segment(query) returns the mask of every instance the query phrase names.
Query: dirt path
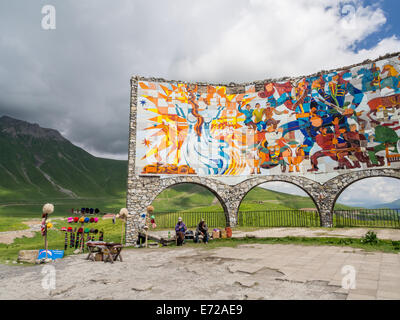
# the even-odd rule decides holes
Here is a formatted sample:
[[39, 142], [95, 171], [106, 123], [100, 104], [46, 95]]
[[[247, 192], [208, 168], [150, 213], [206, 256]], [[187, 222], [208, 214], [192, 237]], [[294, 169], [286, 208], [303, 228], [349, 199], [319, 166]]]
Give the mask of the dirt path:
[[27, 221], [23, 221], [24, 224], [28, 225], [29, 229], [13, 231], [10, 231], [0, 232], [0, 243], [9, 244], [13, 243], [16, 238], [20, 238], [25, 237], [31, 238], [35, 236], [35, 232], [40, 231], [40, 225], [41, 221], [39, 220], [34, 219]]

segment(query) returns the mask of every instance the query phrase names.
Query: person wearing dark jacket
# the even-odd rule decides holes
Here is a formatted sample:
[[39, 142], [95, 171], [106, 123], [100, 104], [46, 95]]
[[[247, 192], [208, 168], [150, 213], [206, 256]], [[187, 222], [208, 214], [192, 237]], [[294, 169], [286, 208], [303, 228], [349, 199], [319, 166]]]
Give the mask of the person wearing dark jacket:
[[203, 241], [204, 243], [208, 243], [209, 237], [208, 233], [208, 229], [207, 224], [206, 224], [204, 219], [201, 219], [201, 220], [196, 229], [195, 238], [194, 237], [194, 242], [197, 243], [199, 242], [199, 236], [202, 235], [203, 237]]
[[183, 222], [181, 217], [179, 217], [178, 220], [178, 222], [175, 227], [176, 235], [177, 245], [180, 246], [183, 244], [185, 237], [185, 232], [187, 231], [187, 227], [186, 226]]

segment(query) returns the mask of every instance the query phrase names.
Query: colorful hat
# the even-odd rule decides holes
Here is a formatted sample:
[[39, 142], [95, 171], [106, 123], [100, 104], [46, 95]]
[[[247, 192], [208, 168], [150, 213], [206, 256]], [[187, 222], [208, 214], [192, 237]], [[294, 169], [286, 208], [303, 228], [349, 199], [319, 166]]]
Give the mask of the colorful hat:
[[80, 233], [84, 232], [83, 231], [83, 228], [79, 228], [77, 232]]
[[97, 217], [96, 218], [95, 216], [94, 221], [96, 224], [99, 220], [99, 218]]
[[89, 233], [90, 229], [89, 228], [85, 228], [84, 231], [84, 233]]
[[49, 222], [48, 224], [47, 222], [47, 228], [49, 229], [53, 227], [53, 224]]
[[70, 232], [72, 232], [72, 227], [68, 227], [67, 231]]
[[153, 215], [152, 214], [151, 219], [155, 219], [155, 216]]
[[98, 229], [95, 229], [94, 232], [96, 235], [98, 233]]
[[79, 218], [79, 222], [84, 223], [85, 219], [86, 218], [83, 217]]
[[74, 221], [76, 224], [79, 220], [79, 217], [74, 217]]
[[61, 230], [62, 231], [67, 231], [67, 228], [66, 227], [62, 227]]
[[94, 233], [95, 231], [94, 227], [93, 229], [92, 227], [90, 230], [90, 233]]
[[94, 218], [92, 218], [94, 217], [90, 218], [90, 223], [93, 223], [94, 222]]
[[84, 219], [85, 224], [86, 222], [87, 224], [90, 220], [90, 218], [86, 217]]
[[71, 223], [75, 220], [74, 219], [73, 217], [68, 217], [67, 221], [69, 222], [67, 223]]
[[143, 214], [142, 213], [141, 218], [145, 218], [146, 216], [146, 214]]

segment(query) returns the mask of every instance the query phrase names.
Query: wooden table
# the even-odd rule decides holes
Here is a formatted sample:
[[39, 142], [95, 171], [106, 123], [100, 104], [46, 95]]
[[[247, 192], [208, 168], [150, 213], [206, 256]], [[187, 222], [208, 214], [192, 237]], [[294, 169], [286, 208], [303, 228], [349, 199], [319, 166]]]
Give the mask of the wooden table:
[[94, 242], [88, 242], [87, 245], [89, 252], [88, 257], [87, 255], [87, 260], [90, 260], [95, 261], [94, 254], [97, 253], [102, 253], [103, 255], [103, 260], [104, 262], [108, 262], [108, 261], [112, 263], [118, 259], [118, 257], [121, 262], [123, 261], [121, 254], [121, 252], [123, 247], [124, 246], [119, 243]]

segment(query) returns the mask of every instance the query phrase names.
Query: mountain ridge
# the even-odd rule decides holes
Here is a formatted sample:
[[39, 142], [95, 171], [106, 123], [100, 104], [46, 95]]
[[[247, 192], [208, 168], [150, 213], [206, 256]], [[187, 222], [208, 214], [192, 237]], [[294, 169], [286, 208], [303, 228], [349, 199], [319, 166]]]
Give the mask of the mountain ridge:
[[126, 190], [127, 161], [101, 158], [96, 157], [79, 147], [73, 144], [54, 129], [43, 128], [38, 125], [6, 116], [1, 116], [0, 121], [0, 146], [2, 151], [0, 157], [0, 202], [26, 198], [33, 199], [44, 199], [49, 197], [64, 198], [96, 197], [119, 196]]

